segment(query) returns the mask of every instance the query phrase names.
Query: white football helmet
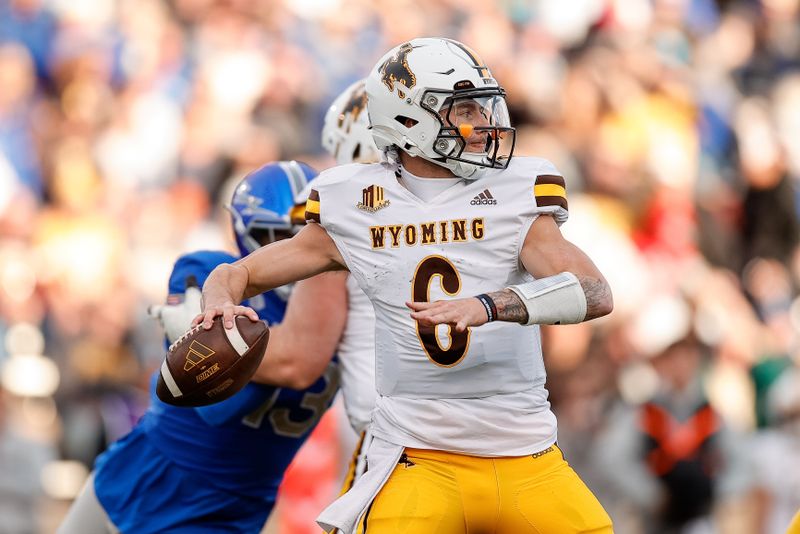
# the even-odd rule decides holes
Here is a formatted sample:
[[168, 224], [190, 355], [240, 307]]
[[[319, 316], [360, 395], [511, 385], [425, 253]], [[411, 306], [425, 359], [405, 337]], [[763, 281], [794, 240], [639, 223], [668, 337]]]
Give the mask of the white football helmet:
[[505, 99], [505, 92], [491, 75], [488, 68], [470, 48], [456, 41], [443, 38], [418, 38], [394, 48], [379, 60], [366, 80], [367, 102], [373, 137], [378, 148], [384, 151], [399, 149], [447, 168], [459, 177], [477, 179], [482, 168], [506, 168], [512, 158], [516, 130], [511, 127]]
[[370, 125], [366, 107], [367, 103], [367, 97], [365, 89], [365, 80], [363, 79], [352, 84], [336, 98], [326, 113], [322, 133], [322, 145], [336, 160], [339, 165], [357, 162], [364, 163], [371, 163], [380, 161], [380, 153], [375, 145], [370, 129]]

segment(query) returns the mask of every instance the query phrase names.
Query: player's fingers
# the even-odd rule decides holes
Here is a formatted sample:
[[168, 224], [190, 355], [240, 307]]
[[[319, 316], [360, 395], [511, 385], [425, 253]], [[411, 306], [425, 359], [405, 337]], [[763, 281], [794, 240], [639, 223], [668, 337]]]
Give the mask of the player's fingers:
[[421, 312], [432, 318], [435, 317], [440, 318], [445, 317], [450, 315], [450, 307], [445, 303], [431, 303], [434, 304]]
[[218, 308], [212, 307], [206, 309], [202, 315], [202, 322], [204, 330], [208, 330], [212, 327], [214, 318], [218, 315], [222, 314], [222, 311]]
[[428, 309], [420, 309], [419, 311], [415, 311], [411, 312], [410, 316], [416, 320], [427, 320], [437, 313], [437, 309], [426, 308]]
[[249, 307], [243, 307], [244, 311], [243, 315], [245, 315], [252, 321], [259, 321], [260, 319], [254, 309], [253, 309]]
[[407, 301], [406, 306], [413, 310], [418, 311], [429, 309], [435, 306], [437, 302], [408, 301]]
[[458, 332], [463, 332], [468, 325], [468, 318], [461, 312], [457, 306], [453, 305], [448, 308], [442, 315], [443, 321], [441, 322], [451, 325]]
[[236, 310], [236, 306], [224, 306], [222, 310], [223, 324], [226, 329], [231, 329], [233, 326], [233, 322]]
[[447, 314], [443, 313], [435, 313], [433, 314], [421, 316], [418, 320], [419, 323], [425, 326], [435, 326], [441, 324], [452, 324], [453, 322]]
[[205, 315], [204, 313], [200, 313], [193, 318], [191, 322], [191, 327], [194, 327], [198, 325], [203, 322]]
[[427, 310], [423, 311], [413, 312], [411, 312], [410, 316], [412, 317], [411, 318], [418, 321], [429, 320], [433, 312], [431, 312]]
[[417, 319], [416, 319], [420, 326], [435, 326], [435, 324], [431, 318], [429, 317], [422, 317]]
[[449, 313], [450, 307], [446, 302], [439, 301], [430, 303], [424, 309], [417, 312], [430, 316], [441, 314], [445, 314]]

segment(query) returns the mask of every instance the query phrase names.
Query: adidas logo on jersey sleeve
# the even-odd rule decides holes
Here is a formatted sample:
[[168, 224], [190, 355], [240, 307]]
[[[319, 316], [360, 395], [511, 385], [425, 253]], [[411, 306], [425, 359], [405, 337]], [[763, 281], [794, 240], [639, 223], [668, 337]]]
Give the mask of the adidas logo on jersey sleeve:
[[477, 195], [470, 201], [470, 205], [497, 205], [497, 201], [492, 195], [488, 189], [485, 189], [484, 191]]

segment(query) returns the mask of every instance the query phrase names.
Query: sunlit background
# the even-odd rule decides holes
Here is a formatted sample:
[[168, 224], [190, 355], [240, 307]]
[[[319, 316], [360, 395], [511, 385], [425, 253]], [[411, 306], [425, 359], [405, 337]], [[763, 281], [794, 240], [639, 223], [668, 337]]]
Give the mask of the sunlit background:
[[[545, 353], [552, 401], [560, 423], [559, 441], [570, 461], [610, 511], [619, 533], [667, 532], [669, 523], [686, 525], [675, 532], [781, 533], [800, 504], [800, 377], [797, 354], [800, 327], [798, 221], [800, 165], [800, 28], [798, 0], [519, 0], [468, 2], [449, 0], [0, 0], [0, 525], [0, 533], [52, 533], [102, 450], [129, 430], [147, 405], [146, 380], [163, 356], [160, 328], [146, 317], [146, 306], [165, 299], [167, 277], [178, 254], [195, 249], [234, 249], [223, 205], [241, 175], [270, 160], [297, 158], [321, 169], [334, 163], [320, 148], [319, 134], [325, 109], [339, 92], [366, 73], [384, 51], [417, 35], [459, 38], [477, 51], [505, 88], [518, 139], [516, 154], [550, 158], [567, 177], [571, 217], [562, 231], [590, 254], [612, 284], [617, 309], [603, 321], [547, 329]], [[312, 519], [335, 493], [354, 440], [337, 405], [294, 466], [269, 532], [314, 533]], [[702, 467], [670, 479], [649, 444], [701, 461]], [[706, 429], [695, 424], [707, 401], [718, 420]], [[669, 414], [659, 421], [654, 406]]]

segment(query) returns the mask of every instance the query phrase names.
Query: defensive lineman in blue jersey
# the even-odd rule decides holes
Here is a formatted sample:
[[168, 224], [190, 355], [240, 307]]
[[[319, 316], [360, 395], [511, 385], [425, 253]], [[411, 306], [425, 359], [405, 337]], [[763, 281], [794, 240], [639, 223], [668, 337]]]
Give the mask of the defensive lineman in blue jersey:
[[[272, 508], [285, 469], [331, 402], [338, 388], [338, 370], [335, 358], [308, 389], [296, 390], [251, 382], [243, 390], [224, 402], [200, 408], [179, 408], [160, 402], [154, 393], [157, 372], [151, 382], [151, 406], [134, 429], [97, 459], [92, 479], [72, 508], [58, 532], [82, 534], [116, 532], [149, 533], [260, 532]], [[262, 244], [289, 237], [293, 229], [291, 214], [298, 193], [316, 175], [309, 167], [293, 162], [270, 164], [247, 176], [236, 189], [231, 209], [238, 244], [244, 256]], [[224, 252], [199, 251], [181, 257], [175, 265], [169, 281], [170, 298], [183, 297], [185, 303], [195, 297], [210, 272], [218, 265], [238, 259]], [[283, 321], [289, 291], [271, 291], [250, 299], [250, 304], [270, 326]], [[189, 309], [186, 322], [177, 328], [168, 319], [161, 318], [170, 341], [186, 329], [193, 310]]]

